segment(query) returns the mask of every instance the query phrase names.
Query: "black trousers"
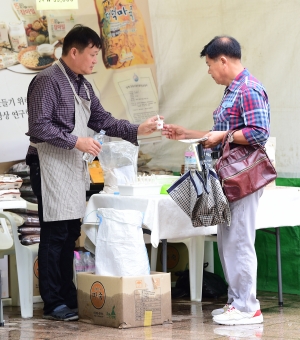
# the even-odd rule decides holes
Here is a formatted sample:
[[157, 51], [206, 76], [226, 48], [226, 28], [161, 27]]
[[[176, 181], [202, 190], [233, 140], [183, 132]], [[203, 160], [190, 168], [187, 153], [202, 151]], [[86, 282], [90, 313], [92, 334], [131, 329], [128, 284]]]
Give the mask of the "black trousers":
[[39, 278], [39, 286], [41, 297], [44, 303], [44, 314], [50, 313], [58, 306], [65, 304], [70, 308], [77, 308], [77, 291], [73, 281], [73, 260], [74, 256], [75, 242], [80, 235], [81, 224], [80, 219], [45, 222], [43, 220], [43, 208], [41, 192], [41, 180], [39, 163], [32, 163], [30, 166], [30, 176], [32, 189], [38, 200], [38, 211], [41, 228], [39, 249], [38, 254]]

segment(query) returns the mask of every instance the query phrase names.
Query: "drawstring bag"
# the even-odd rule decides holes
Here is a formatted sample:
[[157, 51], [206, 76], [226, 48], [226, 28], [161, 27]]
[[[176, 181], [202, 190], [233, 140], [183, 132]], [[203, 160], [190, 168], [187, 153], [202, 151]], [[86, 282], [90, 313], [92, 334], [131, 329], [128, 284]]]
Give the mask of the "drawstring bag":
[[230, 225], [231, 223], [231, 214], [229, 204], [222, 188], [216, 172], [204, 162], [205, 158], [203, 154], [202, 145], [199, 144], [200, 148], [197, 152], [198, 163], [202, 170], [190, 170], [180, 177], [167, 191], [171, 197], [178, 205], [191, 219], [192, 224], [194, 227], [207, 226], [211, 226], [223, 223]]
[[133, 210], [118, 210], [111, 208], [98, 208], [98, 216], [100, 221], [96, 240], [95, 259], [95, 274], [105, 276], [141, 276], [150, 274], [150, 268], [148, 256], [144, 241], [142, 227], [143, 214], [139, 211]]

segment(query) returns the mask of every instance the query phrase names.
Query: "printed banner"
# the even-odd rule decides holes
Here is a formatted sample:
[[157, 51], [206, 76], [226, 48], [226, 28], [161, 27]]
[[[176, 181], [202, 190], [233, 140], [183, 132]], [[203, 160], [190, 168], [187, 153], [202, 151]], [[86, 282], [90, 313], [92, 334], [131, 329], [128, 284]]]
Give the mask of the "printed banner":
[[78, 0], [36, 0], [36, 4], [37, 10], [63, 10], [74, 9], [78, 9]]

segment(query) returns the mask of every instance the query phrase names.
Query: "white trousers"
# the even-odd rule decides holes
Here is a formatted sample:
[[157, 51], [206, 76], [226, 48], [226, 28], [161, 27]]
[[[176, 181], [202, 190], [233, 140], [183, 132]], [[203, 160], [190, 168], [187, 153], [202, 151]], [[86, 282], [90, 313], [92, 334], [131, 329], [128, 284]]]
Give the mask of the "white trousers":
[[256, 216], [259, 200], [263, 192], [263, 188], [252, 194], [230, 204], [232, 222], [229, 227], [225, 224], [218, 225], [217, 241], [219, 254], [226, 280], [228, 284], [228, 303], [232, 304], [238, 310], [244, 312], [254, 312], [260, 309], [260, 304], [256, 297], [257, 271], [257, 259], [254, 245], [255, 241], [256, 231], [255, 227], [256, 223]]

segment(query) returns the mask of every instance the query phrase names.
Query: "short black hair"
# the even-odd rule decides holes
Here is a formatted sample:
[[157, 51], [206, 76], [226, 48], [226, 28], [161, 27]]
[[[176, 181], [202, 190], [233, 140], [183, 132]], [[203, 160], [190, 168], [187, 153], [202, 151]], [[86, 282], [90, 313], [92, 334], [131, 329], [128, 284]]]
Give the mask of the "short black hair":
[[71, 48], [75, 47], [76, 48], [81, 52], [92, 43], [92, 47], [96, 46], [97, 48], [101, 49], [102, 45], [101, 39], [100, 37], [95, 31], [88, 27], [78, 24], [73, 27], [67, 34], [63, 40], [62, 55], [66, 56], [69, 52]]
[[236, 59], [241, 59], [241, 47], [239, 43], [235, 38], [228, 36], [223, 35], [225, 36], [218, 36], [214, 37], [207, 45], [206, 44], [200, 54], [200, 57], [208, 56], [211, 59], [215, 59], [222, 55]]

